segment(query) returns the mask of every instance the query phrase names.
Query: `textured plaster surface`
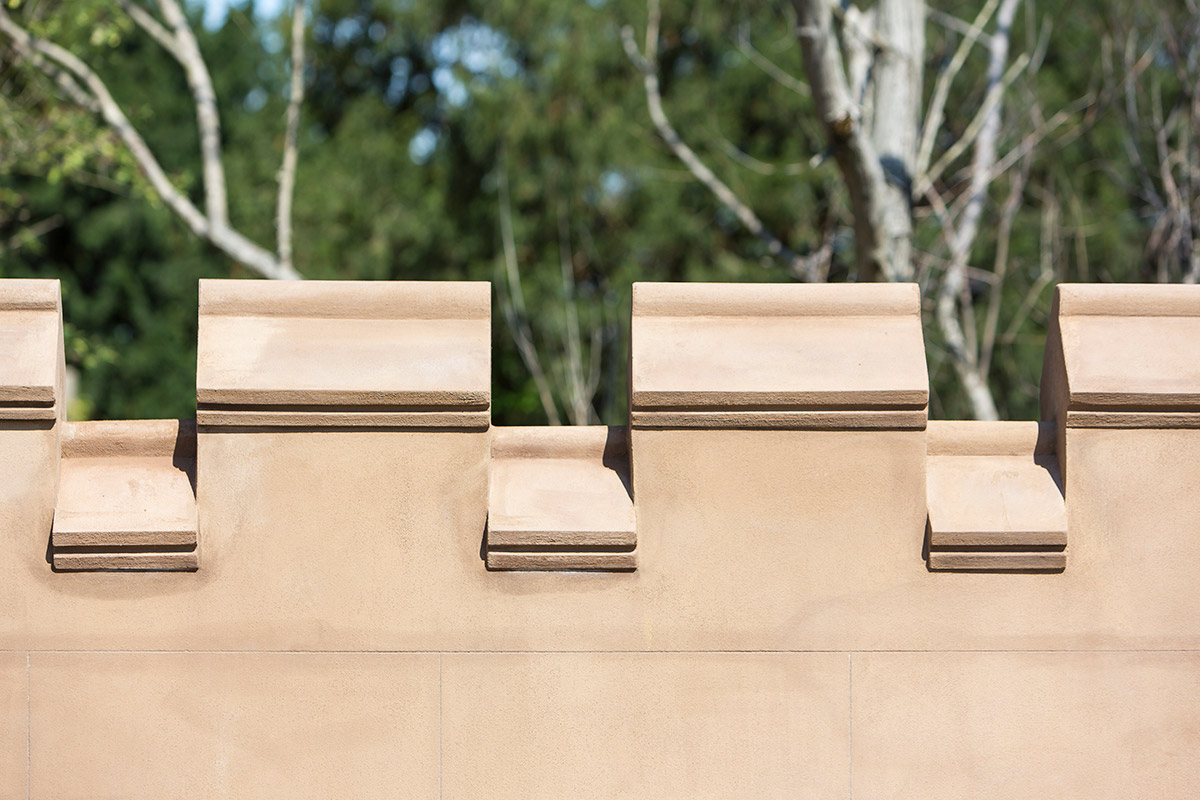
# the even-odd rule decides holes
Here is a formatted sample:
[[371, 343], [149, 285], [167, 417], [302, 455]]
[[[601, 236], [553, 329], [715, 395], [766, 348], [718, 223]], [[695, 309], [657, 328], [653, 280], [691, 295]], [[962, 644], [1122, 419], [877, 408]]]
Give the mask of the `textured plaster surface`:
[[456, 654], [443, 657], [443, 797], [448, 799], [488, 797], [500, 800], [524, 798], [814, 798], [846, 796], [849, 740], [848, 657], [830, 654], [663, 654], [553, 654]]
[[434, 798], [438, 797], [439, 729], [439, 674], [438, 655], [250, 653], [33, 653], [30, 660], [30, 797], [60, 800], [75, 798], [376, 798], [389, 797]]
[[1200, 464], [1200, 431], [1070, 430], [1069, 439], [1077, 469], [1067, 476], [1071, 566], [1061, 575], [930, 574], [921, 555], [926, 517], [923, 432], [733, 431], [633, 431], [633, 482], [638, 504], [638, 571], [616, 574], [487, 572], [480, 555], [487, 508], [487, 433], [340, 431], [200, 434], [200, 460], [213, 466], [198, 479], [204, 567], [195, 574], [54, 574], [44, 561], [53, 496], [53, 433], [35, 430], [3, 432], [0, 467], [11, 479], [0, 488], [1, 510], [14, 533], [0, 540], [0, 649], [284, 650], [557, 650], [1175, 649], [1200, 647], [1200, 505], [1176, 501], [1194, 492], [1192, 464]]
[[0, 797], [7, 798], [25, 797], [28, 754], [27, 749], [27, 721], [29, 713], [27, 699], [27, 655], [22, 652], [0, 652]]
[[1183, 798], [1194, 796], [1200, 781], [1200, 690], [1200, 653], [1104, 653], [1054, 652], [1050, 653], [866, 653], [853, 655], [852, 786], [855, 800], [1066, 797], [1079, 798]]
[[[523, 482], [560, 481], [545, 528], [584, 528], [590, 500], [567, 501], [576, 460], [614, 475], [608, 433], [488, 431], [486, 409], [468, 408], [454, 386], [422, 409], [364, 406], [366, 390], [393, 404], [420, 382], [359, 380], [358, 365], [326, 363], [288, 389], [323, 406], [208, 409], [230, 417], [198, 431], [197, 505], [204, 562], [196, 573], [53, 573], [46, 558], [64, 462], [165, 458], [157, 423], [114, 423], [89, 440], [78, 428], [48, 421], [0, 421], [0, 798], [251, 797], [1193, 797], [1200, 780], [1200, 502], [1195, 501], [1200, 439], [1194, 410], [1171, 404], [1191, 391], [1184, 366], [1177, 388], [1142, 383], [1131, 364], [1123, 398], [1149, 391], [1155, 406], [1087, 408], [1069, 394], [1072, 343], [1051, 330], [1044, 393], [1047, 424], [925, 424], [924, 397], [894, 405], [846, 360], [886, 339], [874, 318], [907, 319], [901, 361], [919, 331], [915, 287], [638, 288], [642, 313], [667, 321], [659, 345], [687, 354], [686, 329], [744, 324], [737, 347], [765, 341], [772, 355], [694, 383], [682, 372], [663, 385], [710, 406], [658, 406], [641, 428], [635, 403], [628, 464], [636, 507], [636, 572], [488, 572], [484, 535], [494, 488], [528, 504], [546, 500]], [[406, 320], [486, 320], [486, 285], [237, 285], [229, 281], [202, 292], [203, 314], [223, 319], [389, 322], [403, 305]], [[959, 509], [962, 527], [1041, 528], [1023, 517], [1062, 519], [1039, 504], [1049, 486], [1037, 460], [1056, 458], [1062, 469], [1068, 556], [1062, 573], [931, 573], [923, 554], [929, 497]], [[861, 317], [874, 333], [838, 362], [852, 408], [831, 408], [827, 386], [789, 371], [837, 352], [837, 344], [779, 319]], [[1061, 292], [1067, 316], [1189, 318], [1200, 294], [1137, 290], [1126, 296]], [[506, 480], [496, 458], [539, 463], [534, 477]], [[909, 366], [884, 382], [902, 396], [915, 386]], [[1105, 427], [1073, 427], [1070, 414], [1105, 414]], [[1131, 354], [1161, 346], [1151, 325]], [[710, 336], [716, 362], [737, 353]], [[758, 373], [769, 369], [787, 377], [772, 389]]]

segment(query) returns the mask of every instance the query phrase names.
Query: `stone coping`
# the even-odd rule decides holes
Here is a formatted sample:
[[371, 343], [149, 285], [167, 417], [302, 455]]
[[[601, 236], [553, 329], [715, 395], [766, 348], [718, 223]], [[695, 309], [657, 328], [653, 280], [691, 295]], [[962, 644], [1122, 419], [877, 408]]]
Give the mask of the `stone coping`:
[[932, 570], [1004, 571], [1057, 571], [1065, 568], [1068, 522], [1062, 479], [1054, 452], [1054, 428], [1034, 422], [930, 422], [928, 427], [926, 475], [928, 564]]
[[927, 447], [929, 456], [1009, 456], [1054, 455], [1056, 446], [1054, 423], [1030, 421], [1002, 421], [996, 422], [929, 420], [927, 430]]
[[32, 279], [0, 279], [0, 379], [0, 420], [52, 420], [58, 417], [57, 402], [61, 393], [62, 329], [60, 291], [58, 280]]
[[1063, 420], [1067, 427], [1200, 427], [1200, 353], [1194, 345], [1200, 338], [1200, 286], [1118, 285], [1063, 285], [1057, 287], [1043, 373], [1044, 416]]
[[490, 405], [490, 286], [484, 282], [313, 282], [297, 284], [262, 281], [206, 281], [201, 281], [197, 382], [198, 423], [211, 426], [324, 427], [353, 426], [486, 428]]
[[538, 428], [534, 427], [492, 428], [487, 544], [487, 564], [490, 569], [555, 570], [628, 570], [636, 567], [637, 528], [630, 486], [627, 435], [625, 428], [593, 426]]
[[829, 285], [674, 284], [637, 284], [633, 288], [631, 362], [631, 420], [635, 427], [824, 428], [924, 428], [928, 383], [920, 321], [919, 292], [915, 284]]
[[195, 424], [189, 421], [151, 420], [141, 421], [66, 423], [63, 432], [58, 486], [51, 537], [51, 559], [56, 570], [190, 570], [198, 568], [198, 513], [195, 495], [196, 465]]

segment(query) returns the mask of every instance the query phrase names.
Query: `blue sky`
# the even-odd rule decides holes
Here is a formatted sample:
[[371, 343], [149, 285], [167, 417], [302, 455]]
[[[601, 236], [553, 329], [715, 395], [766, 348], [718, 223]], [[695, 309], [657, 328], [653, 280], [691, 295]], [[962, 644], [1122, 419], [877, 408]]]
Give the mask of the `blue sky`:
[[[248, 0], [191, 0], [195, 4], [204, 6], [205, 11], [204, 22], [207, 27], [214, 27], [220, 25], [225, 18], [230, 7], [245, 7], [249, 4]], [[259, 17], [268, 18], [276, 16], [285, 8], [288, 0], [258, 0], [257, 7]]]

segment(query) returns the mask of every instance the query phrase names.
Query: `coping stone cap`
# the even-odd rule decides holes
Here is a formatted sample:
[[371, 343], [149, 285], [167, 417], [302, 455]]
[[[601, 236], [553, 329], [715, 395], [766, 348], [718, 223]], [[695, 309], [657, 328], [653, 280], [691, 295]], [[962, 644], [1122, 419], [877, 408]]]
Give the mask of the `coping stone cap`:
[[0, 374], [0, 420], [54, 420], [60, 417], [64, 367], [60, 283], [55, 279], [5, 279], [0, 281]]
[[636, 283], [632, 289], [631, 420], [633, 427], [892, 429], [923, 429], [927, 418], [928, 380], [921, 323], [919, 290], [916, 284], [778, 284]]
[[488, 524], [486, 559], [489, 570], [579, 571], [630, 571], [637, 568], [636, 514], [630, 491], [628, 440], [625, 428], [596, 426], [492, 427]]
[[486, 428], [490, 413], [490, 285], [486, 282], [398, 282], [201, 280], [197, 381], [198, 422], [202, 425], [449, 427]]
[[1063, 427], [1160, 427], [1185, 428], [1200, 427], [1200, 324], [1200, 286], [1170, 285], [1063, 284], [1056, 287], [1042, 376], [1042, 419], [1058, 421]]

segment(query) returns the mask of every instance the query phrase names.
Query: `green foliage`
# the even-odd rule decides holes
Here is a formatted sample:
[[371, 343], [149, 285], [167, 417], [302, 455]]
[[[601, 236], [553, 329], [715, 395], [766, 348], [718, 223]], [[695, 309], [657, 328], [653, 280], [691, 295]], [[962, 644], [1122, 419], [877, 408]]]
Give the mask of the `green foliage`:
[[[604, 423], [624, 421], [630, 283], [636, 280], [787, 281], [790, 275], [675, 159], [650, 124], [640, 77], [619, 42], [622, 25], [644, 33], [646, 6], [633, 0], [451, 0], [444, 2], [322, 0], [311, 21], [295, 207], [296, 267], [308, 277], [355, 279], [487, 279], [504, 286], [499, 182], [509, 180], [516, 254], [532, 332], [562, 411], [567, 407], [567, 333], [573, 308], [600, 377], [594, 407]], [[63, 282], [69, 362], [81, 375], [81, 402], [72, 412], [103, 417], [186, 416], [194, 412], [196, 279], [251, 274], [193, 236], [152, 195], [121, 143], [95, 117], [60, 100], [47, 80], [0, 51], [0, 276], [58, 276]], [[659, 64], [667, 113], [686, 140], [794, 251], [808, 253], [833, 233], [831, 280], [844, 280], [854, 263], [852, 230], [841, 178], [831, 160], [820, 160], [823, 138], [809, 99], [763, 72], [761, 58], [794, 76], [804, 75], [789, 12], [781, 3], [700, 1], [666, 7]], [[1073, 137], [1048, 137], [1033, 156], [1011, 242], [1005, 282], [971, 281], [981, 317], [997, 296], [1001, 323], [990, 376], [1003, 416], [1035, 418], [1041, 352], [1052, 281], [1139, 279], [1150, 221], [1136, 198], [1119, 122], [1100, 101], [1070, 118]], [[181, 68], [109, 0], [43, 1], [36, 15], [8, 0], [24, 24], [72, 50], [96, 69], [177, 185], [203, 207], [195, 113]], [[287, 79], [287, 18], [263, 23], [236, 9], [217, 31], [196, 27], [219, 99], [232, 221], [251, 238], [271, 248]], [[1054, 22], [1042, 71], [1015, 87], [1006, 150], [1033, 125], [1028, 97], [1053, 112], [1095, 89], [1099, 41], [1118, 27], [1141, 24], [1123, 7], [1056, 0], [1023, 10], [1013, 50], [1031, 52], [1045, 23]], [[534, 383], [497, 308], [494, 335], [494, 415], [499, 424], [545, 422]], [[927, 332], [936, 415], [970, 416], [934, 325]], [[945, 136], [960, 135], [980, 101], [984, 55], [975, 52], [951, 95]], [[996, 183], [972, 265], [990, 271], [998, 244], [995, 219], [1010, 184], [1007, 176]], [[927, 85], [957, 44], [958, 34], [930, 22]], [[918, 247], [934, 248], [942, 235], [927, 208], [916, 208]], [[970, 18], [978, 3], [947, 3], [945, 11]]]

